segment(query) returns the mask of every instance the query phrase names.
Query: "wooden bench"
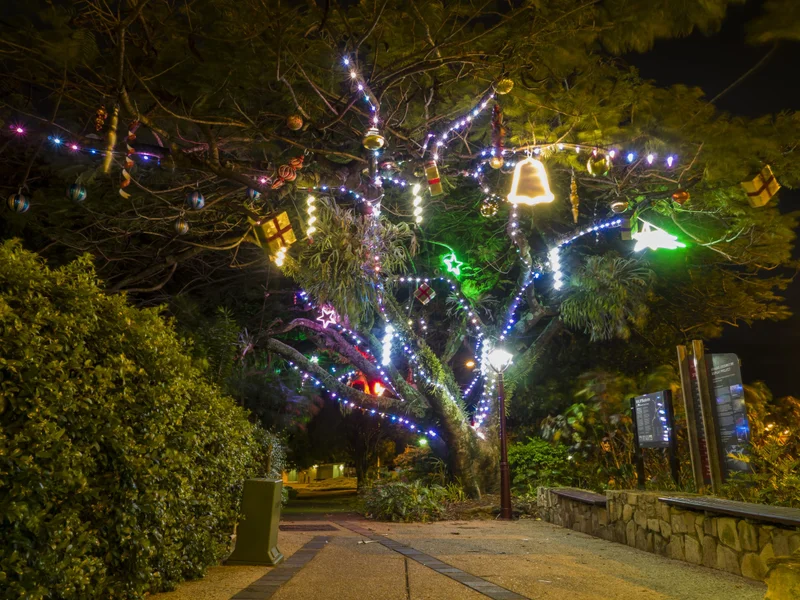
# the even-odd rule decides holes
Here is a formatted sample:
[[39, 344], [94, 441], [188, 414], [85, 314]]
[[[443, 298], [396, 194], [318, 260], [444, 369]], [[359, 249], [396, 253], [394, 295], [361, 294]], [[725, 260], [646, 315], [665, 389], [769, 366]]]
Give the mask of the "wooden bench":
[[706, 497], [659, 497], [659, 501], [675, 507], [692, 510], [726, 515], [774, 524], [779, 524], [791, 527], [800, 527], [800, 509], [749, 503]]
[[588, 491], [569, 488], [552, 488], [551, 492], [561, 497], [587, 504], [602, 507], [606, 507], [607, 503], [607, 496]]

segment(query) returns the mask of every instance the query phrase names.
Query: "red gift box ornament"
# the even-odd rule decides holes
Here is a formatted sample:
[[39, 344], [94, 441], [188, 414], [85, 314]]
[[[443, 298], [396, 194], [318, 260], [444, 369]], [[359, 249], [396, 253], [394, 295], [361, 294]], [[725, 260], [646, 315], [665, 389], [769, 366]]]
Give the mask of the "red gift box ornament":
[[414, 293], [415, 298], [419, 300], [423, 305], [426, 305], [435, 297], [436, 293], [427, 283], [422, 283]]

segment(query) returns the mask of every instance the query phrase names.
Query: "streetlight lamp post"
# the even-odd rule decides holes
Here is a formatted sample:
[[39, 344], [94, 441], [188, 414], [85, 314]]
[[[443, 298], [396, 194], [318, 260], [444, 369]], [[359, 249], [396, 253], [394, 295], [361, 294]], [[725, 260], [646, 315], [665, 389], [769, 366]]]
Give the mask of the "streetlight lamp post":
[[512, 520], [512, 514], [510, 476], [507, 453], [507, 441], [506, 426], [505, 403], [503, 373], [511, 363], [513, 356], [501, 348], [496, 348], [489, 354], [488, 359], [492, 368], [498, 375], [499, 396], [500, 442], [500, 465], [501, 487], [501, 509], [500, 518], [504, 520]]

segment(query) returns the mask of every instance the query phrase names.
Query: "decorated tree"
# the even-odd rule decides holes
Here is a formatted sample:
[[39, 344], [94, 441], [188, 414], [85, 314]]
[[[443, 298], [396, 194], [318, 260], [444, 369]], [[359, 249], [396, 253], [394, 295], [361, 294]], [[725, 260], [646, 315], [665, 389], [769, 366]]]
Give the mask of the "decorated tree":
[[[566, 330], [578, 349], [613, 338], [659, 347], [687, 337], [720, 335], [722, 325], [788, 316], [779, 293], [787, 284], [779, 269], [790, 264], [795, 219], [780, 213], [773, 198], [780, 184], [793, 185], [800, 173], [790, 154], [798, 138], [798, 119], [790, 113], [748, 121], [718, 113], [698, 89], [658, 87], [641, 79], [620, 55], [649, 50], [656, 39], [715, 29], [724, 16], [728, 0], [698, 3], [555, 0], [550, 2], [486, 3], [420, 1], [275, 3], [252, 0], [129, 0], [117, 3], [19, 2], [2, 23], [2, 180], [8, 199], [3, 235], [19, 237], [50, 261], [90, 252], [110, 290], [155, 303], [182, 294], [206, 295], [257, 289], [273, 310], [259, 312], [240, 339], [238, 361], [264, 351], [267, 369], [287, 368], [340, 400], [343, 410], [360, 410], [445, 442], [452, 471], [473, 494], [491, 483], [493, 377], [483, 359], [490, 348], [502, 343], [517, 356], [507, 375], [511, 392], [536, 372], [537, 362]], [[312, 345], [324, 356], [312, 361]]]

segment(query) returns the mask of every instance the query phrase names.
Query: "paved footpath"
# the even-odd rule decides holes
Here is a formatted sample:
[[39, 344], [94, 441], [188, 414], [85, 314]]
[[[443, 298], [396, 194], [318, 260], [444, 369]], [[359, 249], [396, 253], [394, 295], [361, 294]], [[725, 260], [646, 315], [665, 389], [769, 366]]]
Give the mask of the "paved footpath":
[[539, 600], [761, 600], [766, 586], [732, 575], [671, 560], [538, 521], [526, 520], [514, 522], [478, 521], [425, 524], [389, 524], [329, 515], [330, 520], [282, 522], [287, 528], [279, 534], [279, 547], [288, 560], [278, 567], [213, 567], [203, 580], [182, 584], [177, 591], [151, 596], [153, 600], [311, 600], [321, 599], [348, 600], [515, 600], [523, 598]]

